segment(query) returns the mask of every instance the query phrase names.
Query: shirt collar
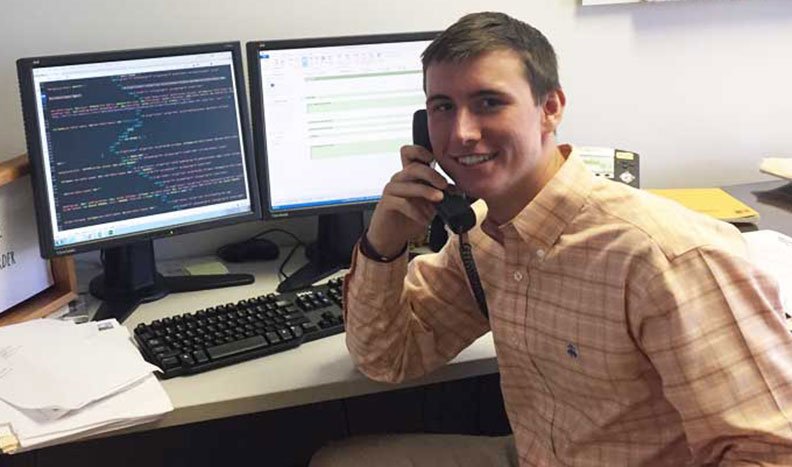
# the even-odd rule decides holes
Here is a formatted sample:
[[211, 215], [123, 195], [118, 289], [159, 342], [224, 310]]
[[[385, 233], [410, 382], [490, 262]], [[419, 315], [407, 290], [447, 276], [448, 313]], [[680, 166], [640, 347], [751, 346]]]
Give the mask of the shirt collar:
[[545, 248], [551, 247], [561, 235], [566, 227], [580, 211], [593, 188], [594, 176], [588, 169], [570, 145], [560, 145], [559, 149], [566, 160], [558, 171], [549, 182], [545, 185], [531, 202], [510, 221], [500, 226], [501, 231], [508, 235], [507, 231], [513, 229], [526, 242], [538, 242]]

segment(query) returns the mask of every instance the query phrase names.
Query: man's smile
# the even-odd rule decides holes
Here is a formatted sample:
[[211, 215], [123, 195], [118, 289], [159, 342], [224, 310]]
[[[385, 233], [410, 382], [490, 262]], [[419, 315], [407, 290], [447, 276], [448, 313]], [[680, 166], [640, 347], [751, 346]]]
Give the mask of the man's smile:
[[464, 166], [472, 166], [476, 165], [492, 160], [495, 156], [495, 154], [491, 153], [489, 154], [477, 154], [461, 156], [454, 158], [458, 163]]

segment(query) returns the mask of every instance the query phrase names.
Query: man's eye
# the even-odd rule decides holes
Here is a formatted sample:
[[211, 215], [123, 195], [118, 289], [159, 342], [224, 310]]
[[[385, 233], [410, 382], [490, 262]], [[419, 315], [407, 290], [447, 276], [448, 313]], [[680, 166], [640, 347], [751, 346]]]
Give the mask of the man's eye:
[[494, 98], [483, 98], [480, 103], [481, 108], [485, 110], [491, 110], [499, 107], [503, 105], [503, 103], [500, 99]]
[[432, 105], [430, 109], [431, 112], [447, 112], [447, 111], [451, 110], [452, 106], [450, 103], [438, 103], [433, 105]]

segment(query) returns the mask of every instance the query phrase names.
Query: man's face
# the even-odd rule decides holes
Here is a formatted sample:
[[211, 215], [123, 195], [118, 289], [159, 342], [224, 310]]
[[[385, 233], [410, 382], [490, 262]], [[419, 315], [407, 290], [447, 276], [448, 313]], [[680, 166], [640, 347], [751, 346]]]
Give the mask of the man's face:
[[426, 71], [427, 108], [431, 141], [438, 163], [454, 180], [460, 188], [471, 196], [484, 199], [491, 207], [521, 196], [526, 188], [534, 194], [540, 187], [530, 186], [537, 183], [532, 175], [548, 152], [543, 149], [543, 136], [552, 131], [543, 120], [545, 110], [534, 101], [530, 85], [525, 77], [524, 66], [518, 55], [510, 50], [496, 50], [460, 63], [438, 62], [429, 65]]

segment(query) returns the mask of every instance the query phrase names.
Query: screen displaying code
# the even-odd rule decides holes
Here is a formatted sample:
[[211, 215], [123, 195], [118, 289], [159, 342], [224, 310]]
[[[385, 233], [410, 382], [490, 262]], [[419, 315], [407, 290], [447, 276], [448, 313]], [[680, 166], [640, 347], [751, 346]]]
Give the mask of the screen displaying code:
[[230, 66], [204, 66], [180, 69], [42, 82], [40, 90], [57, 227], [61, 231], [173, 212], [247, 199], [246, 177], [232, 71]]

